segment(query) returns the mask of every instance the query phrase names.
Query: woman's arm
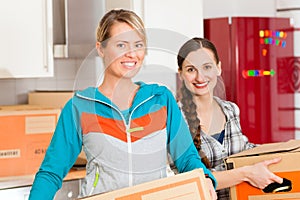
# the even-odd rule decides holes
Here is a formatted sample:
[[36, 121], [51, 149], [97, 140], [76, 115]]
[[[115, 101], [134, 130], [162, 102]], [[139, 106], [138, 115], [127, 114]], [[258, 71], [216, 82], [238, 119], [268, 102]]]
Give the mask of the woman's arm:
[[197, 150], [194, 144], [192, 139], [191, 134], [180, 110], [172, 93], [166, 88], [164, 94], [167, 95], [167, 111], [168, 118], [167, 121], [168, 143], [168, 150], [177, 168], [179, 173], [186, 172], [198, 168], [202, 168], [204, 172], [213, 182], [216, 188], [217, 182], [209, 169], [208, 170], [202, 162]]
[[53, 136], [50, 144], [48, 148], [44, 159], [37, 174], [36, 174], [34, 182], [31, 189], [29, 199], [32, 200], [42, 200], [53, 199], [57, 191], [62, 185], [63, 178], [64, 178], [71, 168], [76, 160], [81, 150], [82, 145], [82, 141], [77, 132], [73, 115], [72, 106], [72, 102], [69, 101], [62, 111]]
[[218, 184], [216, 189], [221, 189], [237, 185], [238, 184], [245, 181], [249, 183], [253, 186], [262, 189], [264, 188], [271, 183], [274, 182], [282, 183], [283, 179], [270, 171], [269, 172], [268, 166], [272, 164], [275, 164], [281, 161], [281, 158], [274, 158], [276, 159], [267, 160], [257, 163], [253, 165], [245, 166], [239, 168], [223, 171], [217, 171], [213, 172], [213, 174], [217, 180]]

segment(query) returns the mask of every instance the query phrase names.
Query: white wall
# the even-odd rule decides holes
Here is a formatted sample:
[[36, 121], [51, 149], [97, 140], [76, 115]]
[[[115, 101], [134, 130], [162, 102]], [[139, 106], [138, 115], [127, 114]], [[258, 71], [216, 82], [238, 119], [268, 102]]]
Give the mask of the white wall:
[[137, 78], [138, 79], [146, 82], [150, 81], [162, 83], [166, 85], [175, 93], [176, 85], [177, 59], [177, 53], [182, 44], [192, 37], [198, 36], [199, 37], [203, 37], [203, 0], [188, 0], [186, 3], [181, 0], [121, 0], [106, 0], [106, 11], [107, 11], [113, 8], [122, 8], [131, 9], [140, 16], [143, 20], [146, 28], [148, 41], [148, 53], [145, 59], [143, 67]]
[[203, 35], [202, 24], [203, 24], [203, 20], [202, 0], [189, 0], [185, 2], [181, 0], [144, 0], [144, 20], [147, 27], [152, 28], [157, 28], [168, 29], [182, 34], [191, 37], [197, 35]]
[[[252, 16], [269, 17], [276, 16], [276, 0], [203, 0], [203, 17], [206, 18], [227, 17], [225, 16]], [[288, 1], [290, 0], [285, 0]]]
[[[159, 79], [158, 82], [163, 82], [170, 78], [169, 83], [174, 83], [168, 85], [173, 92], [176, 88], [177, 57], [177, 53], [184, 42], [191, 38], [196, 36], [203, 37], [203, 19], [202, 0], [188, 0], [188, 2], [184, 2], [181, 0], [144, 0], [144, 15], [143, 15], [146, 28], [148, 28], [148, 54], [145, 61], [145, 65], [143, 74], [148, 75], [155, 78], [159, 77], [160, 71], [170, 71], [169, 76], [166, 74]], [[156, 76], [153, 76], [153, 70], [158, 70]]]

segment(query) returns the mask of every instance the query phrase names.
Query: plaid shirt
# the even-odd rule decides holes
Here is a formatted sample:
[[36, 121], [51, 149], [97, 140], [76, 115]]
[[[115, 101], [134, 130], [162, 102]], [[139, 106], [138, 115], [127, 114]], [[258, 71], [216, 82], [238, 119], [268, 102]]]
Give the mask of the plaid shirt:
[[224, 158], [247, 149], [253, 148], [256, 144], [249, 143], [247, 137], [243, 134], [241, 129], [240, 122], [239, 114], [240, 112], [238, 107], [235, 103], [228, 101], [222, 100], [215, 96], [214, 98], [221, 108], [226, 118], [224, 139], [222, 144], [210, 135], [208, 135], [201, 131], [201, 143], [202, 141], [201, 148], [205, 153], [209, 160], [214, 170], [220, 171], [225, 170]]
[[[224, 139], [222, 144], [213, 137], [202, 132], [201, 133], [201, 147], [203, 151], [206, 155], [210, 162], [212, 167], [211, 171], [222, 171], [226, 170], [224, 159], [233, 154], [241, 152], [241, 151], [255, 147], [256, 145], [249, 142], [247, 137], [243, 134], [241, 128], [239, 115], [240, 111], [238, 107], [235, 103], [228, 101], [223, 100], [215, 96], [214, 98], [221, 108], [226, 118]], [[218, 190], [218, 199], [226, 200], [230, 200], [229, 193], [229, 188], [226, 189]], [[179, 104], [180, 108], [181, 106], [180, 102]]]

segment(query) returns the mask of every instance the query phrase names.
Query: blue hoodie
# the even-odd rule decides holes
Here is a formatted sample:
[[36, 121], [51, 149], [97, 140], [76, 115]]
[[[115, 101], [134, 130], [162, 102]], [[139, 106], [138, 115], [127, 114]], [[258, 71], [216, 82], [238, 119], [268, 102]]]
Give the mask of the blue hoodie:
[[87, 158], [86, 175], [82, 185], [80, 197], [106, 192], [161, 178], [166, 177], [167, 152], [170, 154], [179, 172], [186, 172], [198, 168], [203, 168], [205, 174], [212, 179], [216, 188], [216, 181], [212, 174], [203, 164], [193, 143], [190, 132], [173, 95], [166, 87], [155, 84], [146, 84], [138, 81], [140, 87], [130, 108], [122, 111], [109, 99], [99, 92], [98, 88], [91, 87], [75, 93], [73, 98], [69, 100], [62, 111], [54, 134], [43, 161], [34, 181], [29, 198], [30, 200], [53, 199], [55, 194], [61, 187], [63, 179], [75, 162], [83, 146]]

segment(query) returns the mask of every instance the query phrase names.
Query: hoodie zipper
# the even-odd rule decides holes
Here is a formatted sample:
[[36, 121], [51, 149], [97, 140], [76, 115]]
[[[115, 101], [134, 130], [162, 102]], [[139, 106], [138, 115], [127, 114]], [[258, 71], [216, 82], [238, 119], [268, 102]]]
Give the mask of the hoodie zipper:
[[92, 187], [90, 191], [89, 196], [93, 194], [94, 190], [96, 187], [98, 183], [99, 179], [100, 172], [99, 171], [99, 165], [97, 164], [95, 164], [96, 166], [95, 176]]
[[[99, 100], [87, 97], [77, 94], [76, 94], [77, 96], [85, 99], [94, 101], [100, 103], [104, 104], [112, 108], [116, 111], [118, 112], [122, 119], [126, 129], [126, 133], [127, 139], [129, 162], [128, 161], [129, 167], [128, 165], [129, 176], [129, 180], [128, 184], [129, 186], [133, 186], [133, 176], [132, 167], [133, 169], [132, 162], [132, 151], [131, 136], [131, 132], [137, 131], [141, 129], [143, 127], [139, 127], [131, 129], [130, 128], [131, 117], [134, 111], [140, 106], [154, 97], [156, 95], [153, 95], [149, 97], [141, 102], [136, 106], [133, 109], [129, 116], [128, 124], [127, 124], [125, 119], [120, 110], [112, 105], [106, 102]], [[96, 179], [97, 179], [96, 175], [95, 178]]]
[[154, 97], [154, 94], [143, 101], [139, 103], [136, 107], [134, 107], [130, 115], [129, 116], [128, 124], [127, 125], [125, 120], [126, 127], [126, 131], [128, 144], [129, 162], [129, 173], [130, 171], [129, 178], [129, 186], [133, 186], [133, 174], [132, 170], [133, 166], [132, 165], [132, 149], [131, 136], [131, 132], [137, 131], [138, 130], [142, 128], [143, 127], [139, 127], [134, 129], [130, 129], [130, 124], [132, 115], [135, 110], [144, 103], [150, 100], [150, 99]]

